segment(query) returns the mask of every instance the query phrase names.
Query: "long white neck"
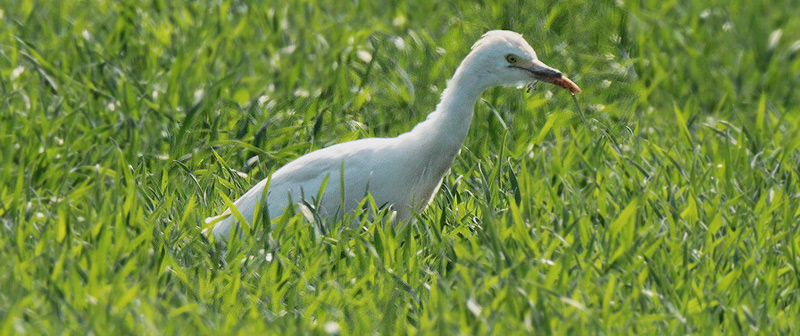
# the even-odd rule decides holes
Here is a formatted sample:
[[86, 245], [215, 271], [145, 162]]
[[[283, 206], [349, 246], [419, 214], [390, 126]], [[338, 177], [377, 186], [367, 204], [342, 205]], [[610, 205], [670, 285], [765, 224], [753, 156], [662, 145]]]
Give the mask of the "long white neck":
[[467, 57], [458, 68], [442, 94], [441, 100], [434, 111], [428, 115], [427, 119], [402, 136], [415, 140], [436, 145], [444, 157], [450, 156], [454, 157], [460, 149], [469, 130], [475, 105], [482, 92], [490, 86], [480, 72], [470, 63], [471, 58]]

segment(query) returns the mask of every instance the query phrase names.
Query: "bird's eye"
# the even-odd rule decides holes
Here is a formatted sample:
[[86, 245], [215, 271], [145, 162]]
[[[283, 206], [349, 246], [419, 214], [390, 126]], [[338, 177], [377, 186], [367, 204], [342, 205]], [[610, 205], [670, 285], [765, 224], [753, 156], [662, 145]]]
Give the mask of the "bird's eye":
[[509, 54], [505, 56], [505, 57], [508, 62], [512, 64], [517, 62], [517, 56], [516, 56], [512, 54]]

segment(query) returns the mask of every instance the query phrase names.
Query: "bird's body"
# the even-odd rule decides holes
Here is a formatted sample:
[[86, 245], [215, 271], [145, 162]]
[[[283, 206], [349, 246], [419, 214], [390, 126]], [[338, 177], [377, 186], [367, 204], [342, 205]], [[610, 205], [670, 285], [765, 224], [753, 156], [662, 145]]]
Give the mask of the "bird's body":
[[[286, 208], [304, 201], [318, 205], [317, 211], [323, 219], [336, 215], [341, 211], [352, 211], [369, 192], [377, 206], [390, 206], [399, 220], [409, 218], [413, 213], [421, 211], [429, 204], [458, 153], [470, 127], [475, 103], [483, 91], [492, 86], [525, 84], [537, 80], [547, 81], [580, 93], [577, 86], [559, 72], [538, 61], [535, 52], [519, 34], [508, 31], [491, 31], [479, 40], [457, 70], [442, 95], [442, 100], [428, 118], [408, 132], [393, 138], [373, 138], [350, 141], [311, 152], [285, 165], [273, 173], [271, 177], [260, 182], [236, 201], [234, 205], [247, 221], [252, 223], [254, 210], [262, 204], [262, 196], [269, 180], [266, 204], [271, 219], [282, 215]], [[229, 209], [220, 216], [207, 218], [206, 222], [217, 221], [212, 232], [217, 239], [227, 239], [236, 220]], [[326, 179], [325, 189], [321, 199], [313, 200]]]

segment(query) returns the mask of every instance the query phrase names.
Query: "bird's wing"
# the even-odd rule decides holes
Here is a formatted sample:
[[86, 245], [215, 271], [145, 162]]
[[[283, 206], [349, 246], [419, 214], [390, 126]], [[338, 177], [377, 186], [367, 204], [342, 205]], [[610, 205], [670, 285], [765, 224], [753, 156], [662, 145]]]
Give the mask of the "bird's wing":
[[[339, 194], [339, 180], [341, 176], [343, 163], [347, 167], [344, 172], [346, 186], [344, 190], [352, 190], [356, 192], [365, 192], [365, 187], [376, 161], [380, 162], [382, 154], [385, 150], [393, 145], [390, 138], [371, 138], [351, 141], [316, 150], [290, 162], [273, 173], [270, 181], [268, 201], [269, 205], [270, 215], [274, 217], [280, 215], [288, 204], [289, 196], [295, 202], [300, 201], [301, 193], [307, 198], [316, 196], [318, 191], [324, 180], [328, 178], [325, 194]], [[252, 215], [256, 205], [260, 203], [268, 178], [264, 178], [233, 203], [248, 221], [252, 221]], [[232, 220], [227, 217], [232, 213], [229, 208], [223, 214], [205, 219], [208, 223], [225, 218], [226, 222]]]

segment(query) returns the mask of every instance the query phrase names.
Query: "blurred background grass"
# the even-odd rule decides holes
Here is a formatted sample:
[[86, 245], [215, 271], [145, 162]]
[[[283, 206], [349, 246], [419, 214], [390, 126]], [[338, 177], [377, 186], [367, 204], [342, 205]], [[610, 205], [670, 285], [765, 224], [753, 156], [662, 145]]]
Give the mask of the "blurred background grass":
[[[210, 333], [214, 332], [411, 333], [701, 333], [797, 332], [800, 286], [798, 220], [798, 84], [800, 80], [800, 9], [793, 1], [457, 1], [442, 2], [236, 1], [4, 1], [0, 1], [0, 261], [0, 320], [3, 333]], [[221, 259], [200, 233], [203, 218], [222, 209], [221, 193], [233, 199], [272, 170], [309, 151], [335, 143], [370, 136], [394, 136], [408, 130], [433, 109], [449, 77], [474, 41], [491, 28], [522, 32], [544, 62], [565, 72], [585, 91], [578, 97], [587, 121], [580, 119], [568, 93], [543, 84], [533, 94], [506, 88], [491, 89], [482, 96], [466, 145], [433, 205], [416, 220], [396, 228], [379, 224], [321, 232], [298, 215], [277, 225], [269, 245], [263, 225]]]

